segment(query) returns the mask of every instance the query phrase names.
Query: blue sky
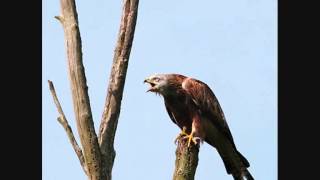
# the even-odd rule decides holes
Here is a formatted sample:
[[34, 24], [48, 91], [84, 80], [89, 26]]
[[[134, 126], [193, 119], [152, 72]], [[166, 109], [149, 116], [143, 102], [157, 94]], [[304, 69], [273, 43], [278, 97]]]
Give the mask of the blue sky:
[[[249, 170], [257, 180], [277, 180], [277, 2], [270, 0], [232, 0], [174, 1], [169, 0], [155, 1], [145, 1], [141, 0], [133, 46], [131, 53], [118, 127], [115, 140], [115, 149], [117, 153], [113, 170], [113, 180], [166, 180], [172, 178], [175, 156], [175, 148], [174, 139], [180, 131], [169, 119], [161, 97], [146, 92], [148, 86], [142, 83], [145, 77], [155, 73], [179, 73], [199, 79], [207, 83], [215, 93], [221, 105], [239, 151], [248, 159], [251, 165]], [[42, 159], [43, 180], [67, 180], [74, 179], [83, 180], [87, 179], [62, 127], [56, 120], [58, 115], [47, 85], [47, 79], [52, 80], [67, 118], [78, 140], [66, 65], [66, 53], [62, 25], [53, 17], [60, 14], [59, 0], [43, 0], [43, 41], [43, 64], [42, 71], [43, 91]], [[89, 1], [77, 1], [80, 31], [82, 39], [83, 56], [95, 128], [98, 129], [102, 113], [120, 19], [122, 5], [122, 1], [110, 1], [93, 0]], [[198, 166], [195, 179], [200, 180], [212, 179], [231, 180], [233, 176], [227, 175], [223, 163], [215, 149], [204, 143], [200, 150]]]

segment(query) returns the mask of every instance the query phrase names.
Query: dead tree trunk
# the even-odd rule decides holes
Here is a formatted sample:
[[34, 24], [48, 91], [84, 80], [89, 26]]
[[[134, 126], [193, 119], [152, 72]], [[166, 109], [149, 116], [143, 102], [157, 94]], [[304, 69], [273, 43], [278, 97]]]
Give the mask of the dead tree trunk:
[[82, 147], [81, 149], [75, 139], [73, 133], [63, 112], [55, 91], [53, 84], [49, 80], [49, 86], [59, 113], [58, 120], [66, 131], [70, 141], [79, 159], [84, 171], [88, 176], [89, 180], [111, 180], [111, 172], [115, 155], [115, 151], [113, 147], [114, 139], [120, 112], [121, 102], [132, 43], [134, 35], [139, 0], [124, 0], [123, 5], [123, 10], [118, 39], [115, 52], [114, 57], [105, 106], [101, 122], [99, 134], [99, 141], [94, 128], [89, 97], [82, 57], [81, 40], [75, 1], [73, 0], [60, 0], [61, 6], [61, 15], [56, 17], [61, 23], [63, 27], [65, 36], [65, 41], [67, 52], [68, 71], [71, 87], [74, 111], [76, 119], [77, 127]]
[[191, 143], [189, 147], [187, 141], [184, 139], [179, 139], [176, 151], [175, 169], [174, 171], [173, 180], [194, 180], [194, 178], [196, 170], [198, 163], [198, 159], [199, 147]]
[[95, 132], [94, 127], [88, 93], [88, 91], [82, 58], [81, 40], [78, 23], [78, 19], [76, 10], [76, 6], [74, 0], [61, 0], [61, 7], [62, 15], [56, 17], [62, 24], [64, 30], [65, 38], [65, 42], [67, 50], [68, 70], [69, 78], [71, 86], [74, 111], [76, 119], [78, 132], [79, 133], [84, 155], [85, 162], [88, 170], [88, 175], [90, 180], [101, 180], [101, 156], [99, 150], [99, 146], [97, 136]]
[[121, 103], [125, 81], [126, 75], [134, 34], [138, 10], [138, 6], [139, 0], [124, 0], [124, 4], [122, 12], [122, 16], [119, 30], [118, 39], [114, 53], [113, 64], [110, 75], [109, 84], [107, 91], [107, 95], [99, 131], [99, 141], [100, 149], [102, 157], [103, 170], [108, 180], [111, 179], [111, 173], [114, 161], [115, 156], [114, 143], [114, 139], [116, 131], [121, 107]]

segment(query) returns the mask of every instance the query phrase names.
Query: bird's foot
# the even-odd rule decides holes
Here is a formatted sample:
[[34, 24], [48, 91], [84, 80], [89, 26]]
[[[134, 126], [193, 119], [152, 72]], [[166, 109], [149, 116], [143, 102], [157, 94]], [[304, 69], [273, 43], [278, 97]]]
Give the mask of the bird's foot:
[[188, 148], [190, 145], [192, 141], [195, 145], [198, 145], [200, 141], [202, 144], [202, 139], [199, 137], [194, 137], [193, 133], [191, 133], [191, 134], [184, 137], [182, 138], [187, 138], [188, 140]]
[[180, 139], [181, 138], [186, 136], [190, 136], [186, 133], [186, 129], [187, 128], [183, 127], [182, 131], [181, 131], [177, 137], [176, 137], [174, 142], [175, 142], [176, 145], [177, 143]]

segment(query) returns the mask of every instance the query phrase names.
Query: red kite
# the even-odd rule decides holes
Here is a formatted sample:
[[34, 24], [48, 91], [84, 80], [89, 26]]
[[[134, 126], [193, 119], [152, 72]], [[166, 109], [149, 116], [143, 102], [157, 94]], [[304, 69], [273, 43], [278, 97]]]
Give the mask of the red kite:
[[177, 74], [157, 74], [149, 77], [144, 80], [145, 83], [149, 83], [151, 87], [147, 92], [154, 92], [163, 96], [166, 109], [171, 119], [182, 131], [177, 138], [183, 137], [188, 139], [188, 147], [191, 142], [197, 145], [201, 142], [205, 141], [210, 145], [216, 148], [224, 163], [227, 173], [232, 175], [235, 180], [243, 180], [244, 177], [249, 180], [254, 180], [254, 179], [247, 169], [250, 166], [247, 160], [237, 149], [220, 105], [212, 90], [204, 83], [196, 79]]

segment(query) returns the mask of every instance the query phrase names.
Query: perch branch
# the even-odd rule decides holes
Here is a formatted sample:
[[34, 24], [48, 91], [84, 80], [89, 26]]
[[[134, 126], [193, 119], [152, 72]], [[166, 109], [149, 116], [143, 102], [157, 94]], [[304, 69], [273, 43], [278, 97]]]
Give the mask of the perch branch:
[[82, 152], [82, 151], [77, 142], [75, 138], [72, 130], [66, 118], [59, 101], [56, 94], [54, 86], [52, 82], [53, 81], [48, 80], [50, 90], [54, 100], [54, 102], [60, 115], [57, 119], [60, 124], [62, 125], [65, 130], [74, 150], [77, 155], [81, 165], [85, 173], [88, 175], [87, 168]]
[[102, 116], [99, 132], [99, 141], [100, 149], [103, 160], [102, 160], [104, 171], [108, 177], [105, 179], [111, 180], [111, 173], [115, 156], [115, 152], [113, 144], [118, 122], [118, 118], [120, 113], [121, 103], [129, 59], [130, 54], [133, 40], [136, 22], [138, 11], [138, 6], [139, 0], [124, 0], [121, 20], [119, 32], [113, 59], [113, 63], [109, 80], [109, 87], [108, 85], [106, 100]]
[[173, 180], [194, 180], [194, 178], [196, 170], [198, 163], [198, 159], [199, 147], [191, 143], [189, 147], [187, 142], [186, 139], [181, 139], [181, 137], [178, 141], [178, 143], [176, 151], [175, 170], [174, 171]]
[[56, 17], [62, 24], [64, 31], [66, 47], [67, 51], [68, 71], [71, 87], [74, 111], [76, 119], [78, 132], [80, 137], [81, 144], [83, 148], [84, 157], [87, 167], [88, 172], [88, 176], [90, 180], [99, 180], [103, 179], [102, 175], [101, 160], [101, 156], [97, 136], [95, 132], [94, 126], [88, 93], [88, 88], [86, 82], [85, 71], [82, 60], [82, 49], [80, 33], [78, 23], [78, 17], [76, 9], [76, 5], [74, 0], [60, 0], [61, 6], [61, 15]]

